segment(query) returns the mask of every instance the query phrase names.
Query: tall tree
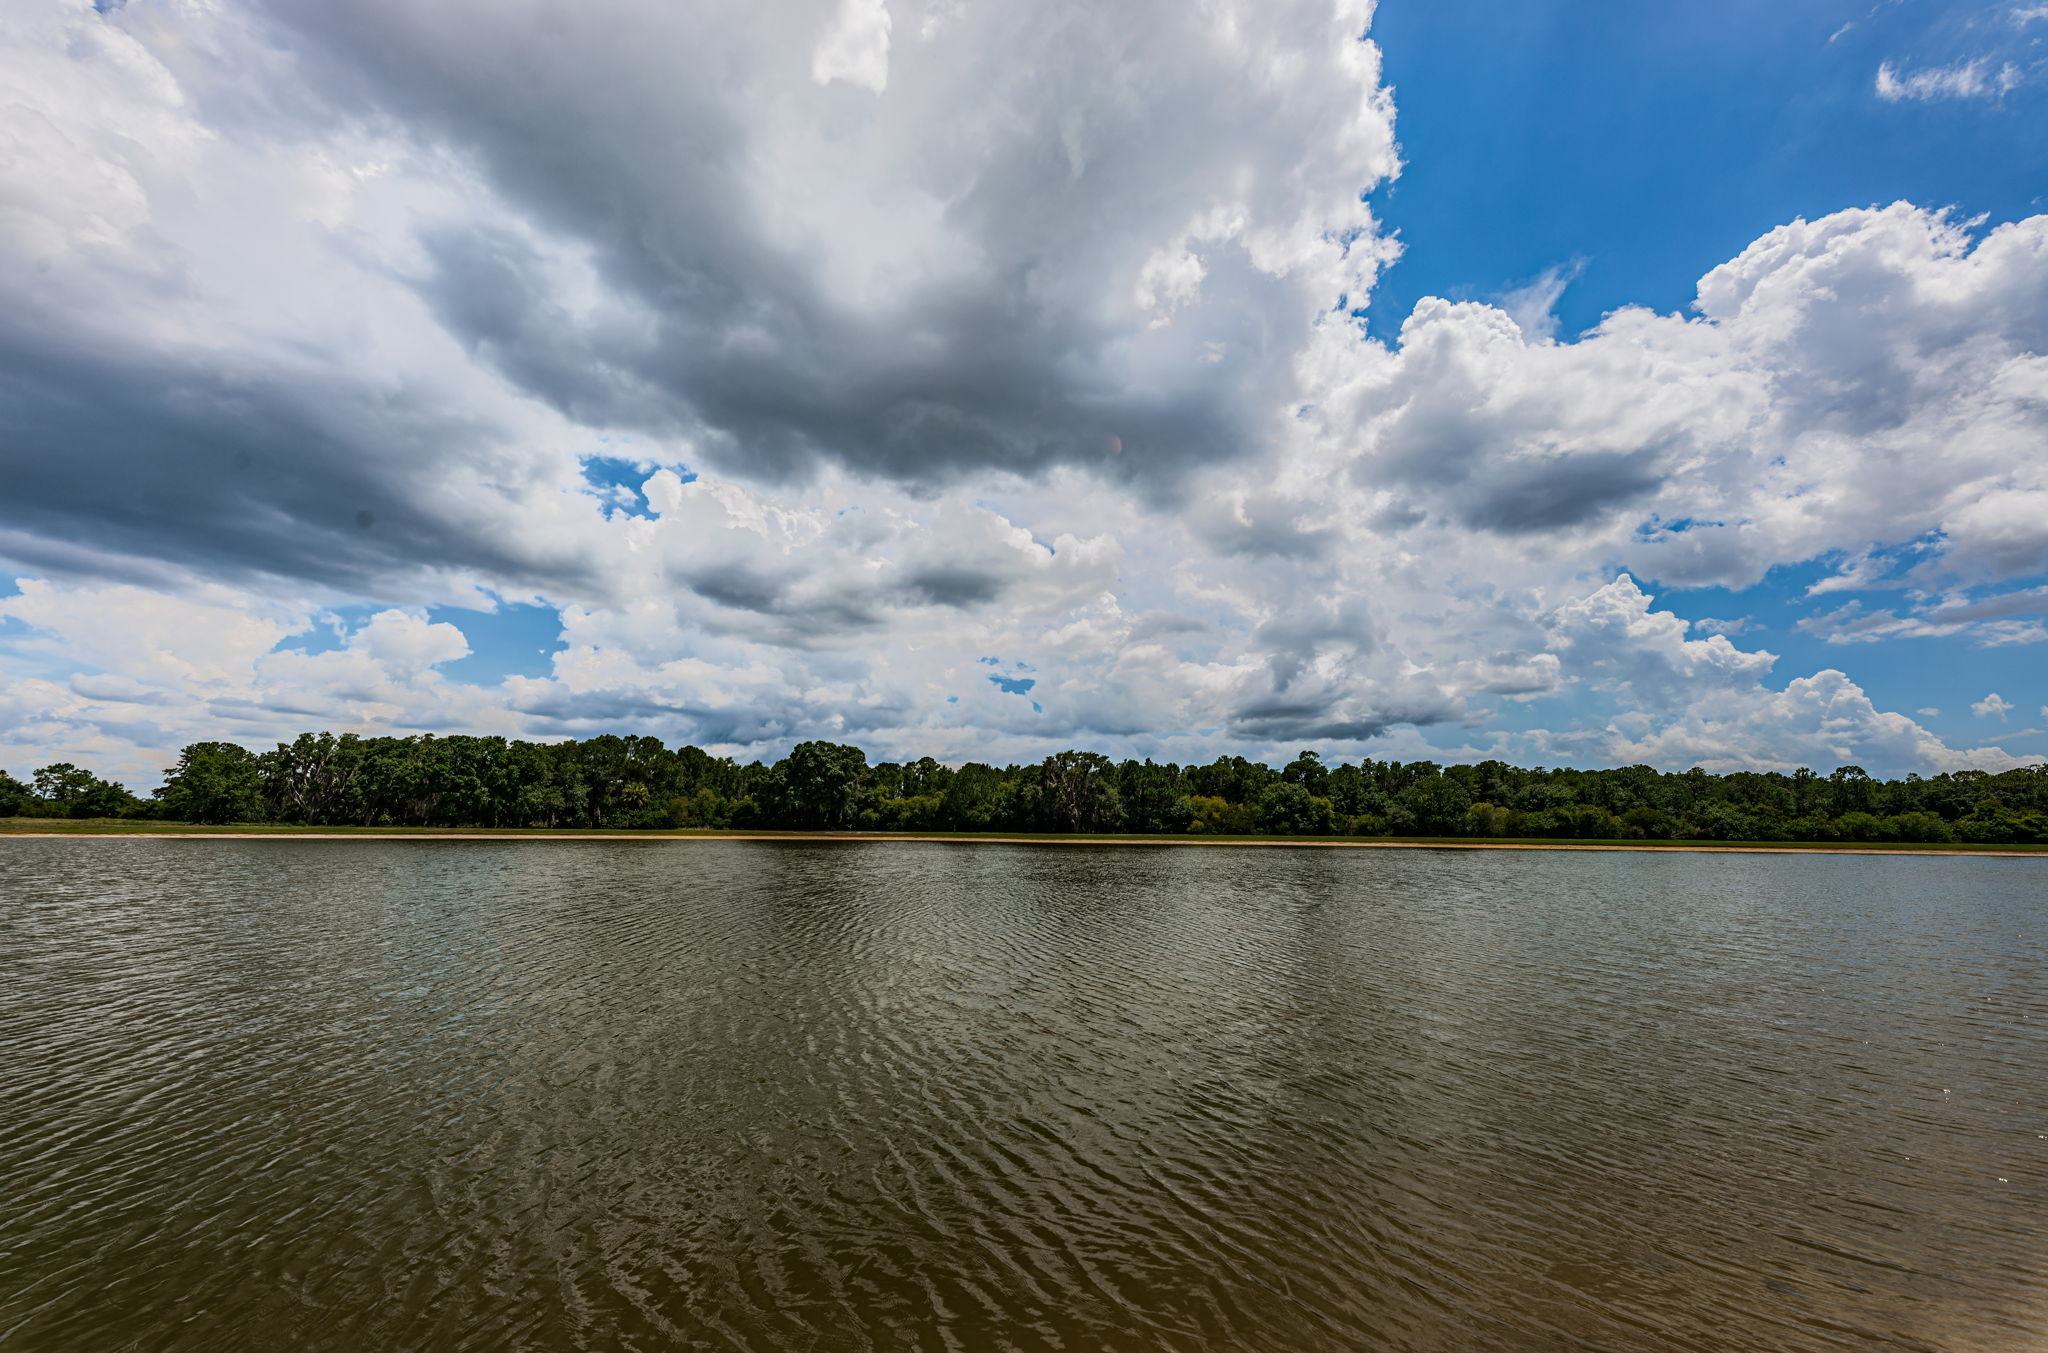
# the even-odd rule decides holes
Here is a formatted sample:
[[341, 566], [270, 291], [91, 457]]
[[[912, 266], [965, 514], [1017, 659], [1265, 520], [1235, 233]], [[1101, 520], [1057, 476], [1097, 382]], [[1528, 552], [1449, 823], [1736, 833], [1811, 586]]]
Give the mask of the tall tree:
[[35, 771], [33, 778], [34, 796], [41, 802], [35, 806], [54, 817], [103, 818], [121, 816], [137, 811], [141, 804], [122, 785], [96, 776], [72, 763], [54, 763]]
[[178, 820], [200, 823], [256, 822], [265, 816], [262, 763], [256, 754], [232, 742], [201, 742], [184, 747], [177, 765], [166, 772], [166, 783], [155, 793], [163, 815]]
[[1034, 784], [1033, 806], [1040, 825], [1055, 831], [1083, 833], [1114, 832], [1122, 827], [1122, 805], [1115, 781], [1115, 768], [1107, 758], [1097, 753], [1066, 751], [1047, 758], [1040, 766]]
[[854, 827], [862, 805], [862, 793], [867, 770], [865, 753], [859, 748], [822, 741], [809, 741], [795, 745], [789, 757], [775, 766], [777, 777], [767, 805], [783, 825], [798, 828], [835, 830]]

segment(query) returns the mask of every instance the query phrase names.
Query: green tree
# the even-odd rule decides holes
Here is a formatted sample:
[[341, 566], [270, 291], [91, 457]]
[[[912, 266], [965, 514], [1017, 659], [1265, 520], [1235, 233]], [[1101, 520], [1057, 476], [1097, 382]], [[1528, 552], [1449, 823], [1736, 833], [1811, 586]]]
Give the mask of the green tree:
[[1459, 832], [1470, 803], [1468, 793], [1454, 781], [1432, 774], [1427, 778], [1418, 780], [1398, 793], [1397, 803], [1413, 815], [1417, 832], [1429, 835], [1450, 835]]
[[333, 825], [356, 820], [363, 787], [361, 782], [364, 765], [361, 742], [354, 734], [306, 733], [262, 756], [263, 790], [271, 819], [310, 825]]
[[2048, 816], [2029, 810], [2016, 810], [1992, 798], [1986, 798], [1979, 801], [1968, 815], [1956, 824], [1955, 833], [1961, 840], [1982, 844], [2026, 844], [2048, 840]]
[[1122, 807], [1113, 764], [1103, 755], [1069, 750], [1048, 757], [1039, 767], [1030, 788], [1033, 815], [1043, 827], [1056, 831], [1082, 833], [1115, 832], [1122, 827]]
[[1268, 787], [1260, 796], [1253, 813], [1259, 831], [1276, 835], [1329, 835], [1336, 829], [1336, 816], [1329, 800], [1314, 796], [1301, 783], [1284, 782]]
[[68, 807], [72, 801], [86, 794], [96, 782], [96, 778], [88, 771], [71, 763], [54, 763], [34, 771], [32, 779], [34, 795], [46, 805]]
[[4, 771], [0, 771], [0, 817], [12, 817], [27, 811], [31, 804], [32, 792], [29, 787]]
[[1302, 749], [1294, 761], [1287, 764], [1280, 772], [1280, 777], [1284, 782], [1301, 786], [1313, 796], [1325, 797], [1327, 781], [1331, 772], [1325, 766], [1319, 753], [1311, 749]]
[[155, 793], [163, 814], [175, 820], [210, 824], [264, 820], [267, 816], [262, 763], [256, 754], [236, 744], [224, 742], [201, 742], [184, 747], [177, 765], [167, 771], [165, 784]]
[[1625, 834], [1631, 837], [1651, 839], [1666, 839], [1676, 836], [1682, 828], [1680, 822], [1670, 814], [1660, 809], [1641, 803], [1620, 815]]
[[686, 796], [678, 796], [671, 799], [666, 807], [669, 825], [680, 828], [698, 828], [723, 829], [733, 825], [737, 805], [715, 789], [705, 786]]
[[1504, 837], [1512, 834], [1512, 825], [1516, 815], [1513, 810], [1500, 807], [1488, 802], [1479, 802], [1471, 805], [1466, 811], [1463, 823], [1463, 834], [1479, 837]]
[[1829, 778], [1833, 812], [1838, 816], [1850, 813], [1867, 813], [1872, 805], [1876, 784], [1862, 767], [1847, 764], [1835, 770]]
[[1190, 821], [1186, 830], [1191, 834], [1214, 835], [1248, 835], [1254, 831], [1255, 825], [1252, 810], [1247, 806], [1211, 796], [1193, 796], [1188, 801]]
[[[804, 742], [773, 767], [666, 745], [652, 737], [611, 735], [548, 744], [471, 736], [370, 737], [308, 733], [258, 756], [223, 741], [188, 746], [157, 796], [156, 811], [196, 821], [271, 820], [312, 824], [651, 827], [677, 824], [830, 828], [1241, 833], [1249, 830], [1448, 835], [1453, 834], [1756, 840], [2048, 842], [2048, 766], [1878, 780], [1849, 765], [1830, 774], [1759, 772], [1663, 774], [1643, 764], [1599, 770], [1517, 768], [1498, 761], [1454, 765], [1372, 760], [1334, 766], [1308, 748], [1280, 769], [1236, 756], [1192, 768], [1068, 751], [1034, 765], [947, 767], [930, 757], [870, 767], [860, 747]], [[0, 812], [108, 816], [143, 811], [126, 789], [70, 762], [38, 770], [31, 787], [0, 774]]]
[[1762, 840], [1767, 835], [1759, 819], [1726, 802], [1710, 802], [1697, 813], [1694, 820], [1697, 833], [1705, 839], [1724, 840]]
[[1122, 804], [1125, 828], [1133, 832], [1152, 833], [1177, 833], [1186, 831], [1191, 812], [1178, 766], [1156, 764], [1148, 759], [1144, 762], [1127, 761], [1118, 767], [1118, 789]]
[[120, 784], [100, 778], [71, 763], [55, 763], [35, 771], [33, 778], [34, 795], [40, 802], [37, 806], [52, 817], [101, 818], [128, 815], [138, 810], [141, 803]]
[[938, 813], [939, 824], [946, 830], [984, 831], [995, 829], [1000, 821], [1010, 794], [1005, 777], [994, 768], [983, 763], [968, 762], [952, 774], [941, 798]]
[[1208, 766], [1192, 767], [1185, 774], [1191, 794], [1219, 798], [1228, 802], [1246, 804], [1254, 802], [1265, 787], [1279, 777], [1271, 767], [1239, 757], [1223, 757]]
[[1384, 806], [1385, 797], [1359, 765], [1345, 764], [1330, 770], [1318, 792], [1329, 799], [1340, 815], [1353, 816], [1373, 812]]
[[1580, 839], [1615, 839], [1623, 837], [1626, 832], [1621, 820], [1606, 809], [1596, 804], [1580, 803], [1559, 811], [1557, 815], [1561, 834]]
[[844, 830], [855, 826], [861, 809], [867, 769], [865, 753], [859, 748], [822, 741], [797, 743], [790, 755], [774, 767], [778, 778], [763, 807], [779, 825], [802, 829]]
[[1954, 841], [1956, 835], [1950, 825], [1931, 812], [1914, 811], [1889, 817], [1886, 821], [1889, 838], [1899, 841], [1925, 843]]
[[903, 797], [943, 796], [950, 784], [955, 772], [933, 758], [925, 756], [901, 766]]

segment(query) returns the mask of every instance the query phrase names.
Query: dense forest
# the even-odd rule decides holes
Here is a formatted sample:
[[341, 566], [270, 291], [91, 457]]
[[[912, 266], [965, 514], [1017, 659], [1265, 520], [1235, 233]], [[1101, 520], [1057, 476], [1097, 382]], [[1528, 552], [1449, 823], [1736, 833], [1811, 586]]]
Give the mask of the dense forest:
[[2048, 843], [2048, 767], [1877, 780], [1852, 765], [1831, 772], [1664, 773], [1642, 765], [1603, 770], [1519, 768], [1496, 761], [1460, 765], [1372, 760], [1333, 764], [1309, 750], [1279, 769], [1237, 756], [1185, 767], [1067, 750], [1035, 764], [946, 766], [932, 759], [871, 765], [858, 747], [811, 740], [772, 765], [717, 757], [691, 745], [672, 750], [655, 738], [611, 736], [548, 744], [469, 736], [366, 737], [310, 733], [261, 754], [224, 741], [189, 745], [150, 800], [68, 763], [44, 767], [26, 784], [0, 771], [0, 816], [123, 817], [185, 822], [427, 827], [656, 828], [1410, 836], [1526, 838]]

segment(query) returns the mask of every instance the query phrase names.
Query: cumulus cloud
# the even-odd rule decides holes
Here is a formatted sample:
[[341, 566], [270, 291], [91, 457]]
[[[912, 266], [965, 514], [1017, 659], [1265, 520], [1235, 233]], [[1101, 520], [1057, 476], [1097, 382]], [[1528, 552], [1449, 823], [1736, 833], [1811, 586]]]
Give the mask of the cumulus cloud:
[[1826, 669], [1789, 682], [1782, 691], [1756, 691], [1744, 699], [1714, 694], [1670, 720], [1618, 718], [1612, 723], [1603, 749], [1613, 760], [1665, 765], [1696, 764], [1717, 772], [1751, 769], [1793, 770], [1801, 766], [1856, 764], [1883, 769], [1911, 766], [1939, 772], [1976, 768], [1994, 771], [2044, 763], [2039, 755], [2014, 755], [1996, 746], [1954, 749], [1906, 715], [1879, 710], [1861, 687], [1839, 670]]
[[1909, 717], [1878, 709], [1864, 690], [1840, 670], [1828, 669], [1771, 688], [1764, 680], [1778, 659], [1768, 652], [1742, 652], [1720, 633], [1693, 639], [1688, 622], [1652, 607], [1652, 599], [1625, 575], [1595, 592], [1559, 607], [1547, 618], [1554, 646], [1581, 678], [1602, 688], [1610, 715], [1604, 727], [1559, 740], [1610, 762], [1704, 767], [1717, 772], [1851, 763], [1952, 770], [1975, 766], [1999, 769], [2042, 761], [2039, 756], [2013, 756], [1994, 746], [1955, 750]]
[[1404, 325], [1400, 349], [1332, 373], [1338, 392], [1318, 408], [1328, 439], [1355, 456], [1357, 476], [1392, 493], [1405, 520], [1440, 522], [1496, 534], [1560, 536], [1578, 549], [1595, 548], [1669, 584], [1748, 587], [1776, 564], [1925, 541], [1913, 580], [1991, 583], [2048, 569], [2048, 467], [2026, 449], [2048, 431], [2048, 218], [2000, 226], [1978, 241], [1945, 216], [1899, 204], [1779, 227], [1703, 278], [1692, 317], [1622, 309], [1574, 344], [1532, 344], [1494, 307], [1425, 300]]
[[2018, 707], [1994, 692], [1987, 695], [1983, 700], [1971, 703], [1972, 712], [1979, 717], [1994, 717], [2003, 721], [2009, 713]]
[[[1399, 166], [1366, 3], [1010, 7], [844, 0], [743, 7], [414, 4], [63, 2], [0, 14], [13, 93], [0, 143], [1, 556], [21, 583], [0, 608], [0, 759], [62, 754], [142, 777], [184, 739], [225, 734], [255, 743], [309, 725], [579, 735], [627, 726], [753, 755], [814, 735], [858, 740], [884, 754], [1022, 757], [1077, 743], [1178, 758], [1293, 748], [1764, 763], [1850, 752], [1875, 769], [2006, 763], [1999, 748], [1952, 749], [1836, 672], [1786, 675], [1731, 622], [1690, 625], [1652, 600], [1658, 587], [1748, 587], [1782, 564], [1834, 561], [1816, 595], [1893, 589], [1881, 615], [1854, 597], [1812, 617], [1832, 640], [1934, 631], [2000, 643], [2038, 637], [2039, 574], [2048, 568], [2048, 217], [1981, 229], [1904, 203], [1786, 224], [1705, 276], [1687, 314], [1628, 308], [1562, 343], [1551, 319], [1563, 269], [1489, 305], [1425, 299], [1385, 345], [1353, 319], [1398, 251], [1361, 199]], [[471, 647], [456, 616], [504, 597], [540, 598], [561, 617], [549, 671], [477, 684], [444, 671]]]
[[[134, 4], [106, 10], [77, 1], [10, 13], [4, 32], [17, 103], [3, 347], [19, 379], [7, 415], [18, 442], [72, 449], [19, 466], [12, 523], [57, 538], [153, 556], [168, 536], [220, 566], [308, 573], [359, 585], [374, 568], [429, 554], [459, 567], [560, 572], [565, 563], [496, 528], [497, 518], [599, 430], [660, 442], [674, 461], [786, 481], [829, 463], [924, 483], [967, 472], [1087, 464], [1169, 494], [1189, 464], [1239, 457], [1271, 440], [1271, 412], [1294, 400], [1293, 341], [1346, 293], [1362, 304], [1391, 253], [1360, 197], [1395, 169], [1390, 113], [1362, 5], [967, 7], [941, 15], [912, 3], [780, 4], [722, 12], [654, 4], [542, 5], [516, 22], [492, 5]], [[791, 68], [791, 30], [826, 32], [816, 67]]]
[[1776, 664], [1775, 654], [1738, 649], [1724, 634], [1714, 633], [1703, 639], [1687, 638], [1691, 625], [1670, 612], [1651, 610], [1652, 599], [1626, 574], [1590, 594], [1559, 607], [1547, 617], [1554, 648], [1577, 657], [1581, 674], [1654, 705], [1670, 704], [1675, 696], [1690, 696], [1709, 688], [1752, 688]]
[[381, 610], [339, 635], [335, 646], [314, 652], [286, 645], [317, 633], [322, 611], [216, 585], [197, 584], [175, 595], [126, 584], [54, 583], [30, 579], [13, 597], [0, 598], [0, 622], [17, 621], [30, 632], [6, 652], [10, 697], [0, 704], [0, 759], [26, 761], [58, 758], [87, 762], [144, 783], [154, 780], [169, 752], [186, 741], [219, 736], [261, 745], [315, 723], [342, 730], [437, 729], [452, 723], [510, 732], [514, 723], [481, 691], [447, 679], [436, 669], [469, 653], [459, 628], [399, 609]]
[[[1359, 196], [1394, 170], [1390, 117], [1361, 5], [960, 7], [939, 23], [913, 0], [774, 5], [724, 13], [656, 4], [552, 7], [546, 40], [489, 4], [327, 6], [279, 0], [267, 12], [303, 54], [307, 77], [360, 115], [393, 117], [471, 165], [507, 213], [545, 223], [546, 242], [503, 250], [487, 278], [439, 261], [424, 280], [449, 323], [524, 387], [574, 416], [689, 439], [708, 462], [786, 476], [822, 459], [912, 478], [971, 467], [1101, 463], [1119, 443], [1121, 473], [1163, 475], [1192, 460], [1230, 458], [1260, 441], [1265, 410], [1289, 398], [1288, 346], [1248, 344], [1247, 324], [1303, 328], [1347, 288], [1363, 298], [1387, 253]], [[1198, 296], [1184, 291], [1171, 329], [1155, 329], [1133, 295], [1150, 259], [1201, 222], [1207, 278]], [[587, 254], [603, 305], [587, 320], [557, 303], [544, 271], [553, 245]], [[788, 79], [788, 24], [813, 12], [826, 33], [805, 80]], [[1189, 355], [1221, 342], [1233, 359], [1204, 370]], [[460, 257], [492, 242], [456, 232], [444, 251]], [[885, 96], [851, 104], [834, 80]]]

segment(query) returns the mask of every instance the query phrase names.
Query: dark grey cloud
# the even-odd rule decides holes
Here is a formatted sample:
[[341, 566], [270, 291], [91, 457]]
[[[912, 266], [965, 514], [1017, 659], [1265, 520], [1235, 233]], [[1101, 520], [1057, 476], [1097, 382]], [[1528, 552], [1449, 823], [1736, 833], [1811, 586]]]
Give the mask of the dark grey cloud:
[[1396, 490], [1403, 495], [1376, 514], [1375, 524], [1392, 531], [1405, 530], [1435, 515], [1460, 526], [1511, 536], [1555, 531], [1584, 524], [1654, 491], [1664, 479], [1665, 465], [1677, 449], [1669, 438], [1628, 448], [1562, 450], [1546, 444], [1556, 434], [1532, 416], [1526, 424], [1487, 406], [1486, 394], [1469, 371], [1439, 365], [1422, 373], [1399, 397], [1385, 432], [1372, 454], [1355, 461], [1351, 473], [1357, 482]]
[[446, 331], [476, 357], [575, 421], [599, 425], [624, 423], [662, 434], [682, 432], [686, 426], [664, 412], [661, 397], [630, 370], [614, 363], [602, 349], [626, 341], [585, 332], [549, 286], [544, 259], [529, 236], [486, 221], [463, 230], [437, 229], [421, 240], [428, 267], [421, 275], [399, 279], [414, 288]]
[[[1359, 193], [1393, 167], [1390, 129], [1326, 4], [1295, 0], [1268, 6], [1230, 42], [1181, 5], [956, 7], [897, 0], [886, 92], [814, 82], [810, 52], [837, 8], [824, 0], [724, 9], [621, 0], [606, 5], [249, 1], [202, 13], [146, 2], [43, 24], [69, 55], [75, 102], [51, 93], [48, 173], [75, 165], [85, 188], [48, 187], [28, 218], [74, 246], [33, 264], [18, 258], [0, 294], [1, 535], [12, 558], [36, 568], [137, 576], [155, 559], [216, 576], [302, 579], [374, 595], [418, 572], [479, 573], [522, 591], [601, 593], [605, 577], [572, 549], [504, 524], [601, 434], [637, 434], [693, 467], [767, 484], [838, 466], [928, 492], [963, 474], [1085, 464], [1170, 499], [1193, 467], [1262, 451], [1312, 317], [1340, 272], [1362, 293], [1375, 263]], [[1001, 596], [1000, 573], [967, 560], [904, 575], [903, 595], [933, 605], [985, 605]], [[699, 593], [728, 607], [791, 614], [782, 588], [708, 574]], [[1200, 285], [1137, 297], [1147, 263], [1185, 248]], [[1288, 257], [1327, 235], [1357, 235], [1356, 264]], [[1286, 553], [1316, 546], [1263, 521], [1242, 546]], [[861, 626], [860, 608], [826, 606], [822, 623]], [[521, 397], [554, 412], [552, 426], [511, 407]]]
[[1509, 535], [1549, 532], [1581, 524], [1653, 491], [1662, 480], [1657, 458], [1647, 452], [1589, 452], [1540, 461], [1524, 460], [1498, 463], [1450, 498], [1451, 509], [1465, 525]]
[[426, 389], [374, 389], [344, 372], [239, 368], [175, 352], [86, 348], [44, 316], [20, 310], [0, 319], [0, 467], [6, 478], [0, 521], [10, 529], [8, 552], [20, 562], [68, 572], [125, 572], [124, 558], [165, 559], [222, 576], [278, 575], [361, 589], [417, 561], [485, 569], [515, 577], [537, 571], [500, 535], [452, 531], [429, 491], [436, 469], [490, 453], [496, 430], [434, 400]]
[[699, 572], [688, 580], [693, 590], [707, 599], [735, 609], [753, 611], [775, 611], [782, 603], [786, 589], [781, 581], [764, 575], [742, 565], [735, 564], [715, 567]]
[[1197, 518], [1208, 541], [1221, 553], [1248, 558], [1265, 557], [1311, 563], [1324, 561], [1341, 542], [1341, 532], [1330, 526], [1310, 524], [1306, 519], [1314, 505], [1266, 495], [1251, 494], [1234, 503], [1213, 505]]
[[965, 565], [935, 565], [911, 570], [903, 579], [904, 590], [918, 603], [951, 606], [981, 605], [996, 600], [1007, 588], [1009, 579], [989, 570]]
[[[536, 228], [587, 249], [604, 286], [645, 324], [576, 320], [541, 275], [541, 256], [494, 223], [435, 236], [420, 291], [450, 330], [519, 384], [576, 419], [693, 435], [710, 464], [762, 477], [788, 476], [824, 460], [914, 481], [961, 470], [1092, 464], [1143, 479], [1254, 450], [1299, 335], [1301, 298], [1224, 246], [1208, 264], [1216, 311], [1182, 323], [1230, 349], [1225, 364], [1153, 363], [1135, 380], [1128, 349], [1153, 341], [1121, 311], [1143, 261], [1231, 191], [1229, 175], [1286, 176], [1258, 159], [1300, 152], [1270, 137], [1291, 124], [1332, 126], [1361, 91], [1307, 83], [1216, 100], [1217, 57], [1210, 37], [1146, 6], [932, 15], [968, 31], [915, 40], [921, 6], [900, 4], [887, 95], [810, 87], [807, 46], [832, 7], [804, 3], [752, 18], [657, 5], [561, 6], [521, 15], [478, 5], [271, 3], [310, 78], [337, 106], [365, 119], [391, 119], [479, 166], [498, 194]], [[810, 195], [868, 197], [923, 220], [815, 220], [841, 237], [827, 242], [779, 230]], [[1287, 5], [1260, 16], [1274, 45], [1323, 46], [1329, 19], [1320, 6]], [[825, 118], [801, 136], [844, 141], [844, 152], [808, 157], [790, 182], [764, 183], [791, 149], [787, 118]], [[899, 255], [888, 231], [923, 228], [959, 265]], [[850, 294], [841, 270], [886, 260], [887, 284]], [[1385, 166], [1360, 158], [1349, 192], [1364, 188]]]

